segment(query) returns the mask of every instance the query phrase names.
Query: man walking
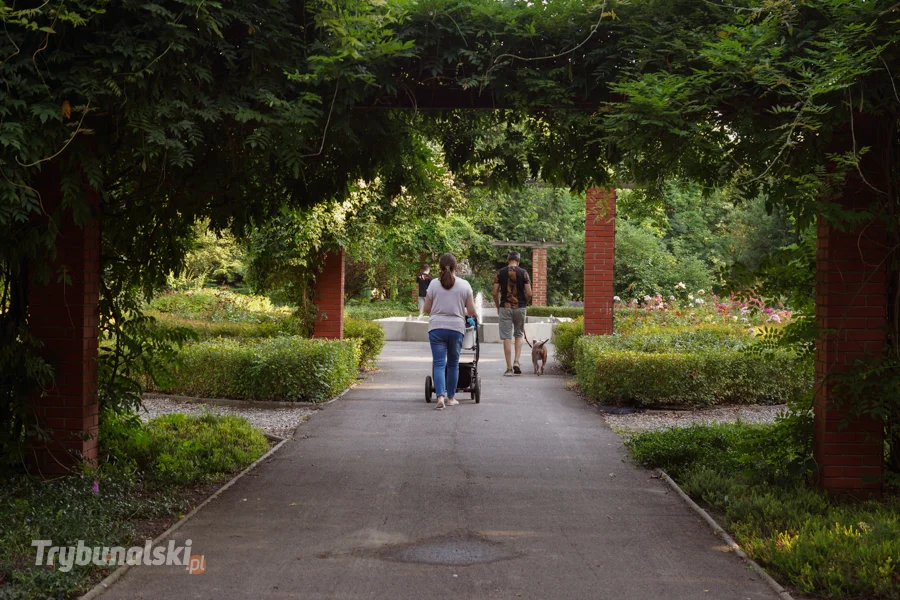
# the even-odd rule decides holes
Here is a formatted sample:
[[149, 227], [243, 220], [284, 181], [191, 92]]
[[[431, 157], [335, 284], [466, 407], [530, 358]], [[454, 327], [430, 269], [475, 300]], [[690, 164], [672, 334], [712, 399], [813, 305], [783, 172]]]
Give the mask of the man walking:
[[425, 265], [419, 275], [417, 275], [416, 280], [418, 287], [418, 297], [419, 319], [422, 318], [428, 288], [433, 278], [430, 275], [430, 265]]
[[[513, 251], [508, 254], [508, 265], [498, 271], [493, 284], [492, 292], [494, 303], [498, 310], [500, 337], [503, 343], [507, 369], [503, 376], [520, 375], [521, 371], [519, 364], [522, 348], [526, 316], [526, 305], [532, 298], [531, 282], [527, 272], [519, 266], [521, 256], [519, 252]], [[513, 344], [515, 348], [515, 357], [513, 361], [512, 352]]]

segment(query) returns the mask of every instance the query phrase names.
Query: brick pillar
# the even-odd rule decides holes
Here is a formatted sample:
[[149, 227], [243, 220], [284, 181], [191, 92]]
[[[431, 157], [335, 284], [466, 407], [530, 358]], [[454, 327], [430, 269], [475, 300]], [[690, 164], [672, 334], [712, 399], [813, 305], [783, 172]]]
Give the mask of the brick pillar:
[[584, 257], [584, 334], [613, 334], [613, 308], [614, 286], [613, 281], [615, 245], [615, 213], [616, 195], [614, 189], [591, 188], [587, 191], [586, 200], [585, 244]]
[[829, 491], [864, 496], [880, 490], [882, 469], [884, 458], [882, 421], [873, 418], [851, 419], [846, 427], [842, 427], [850, 414], [840, 404], [840, 391], [826, 378], [854, 368], [853, 362], [867, 355], [880, 356], [885, 348], [887, 308], [886, 236], [882, 227], [876, 224], [853, 231], [840, 231], [830, 226], [820, 217], [818, 228], [816, 314], [819, 327], [837, 331], [818, 340], [816, 350], [815, 456], [820, 468], [820, 484]]
[[[29, 324], [31, 333], [43, 343], [43, 354], [54, 369], [54, 381], [49, 389], [32, 393], [29, 406], [35, 416], [50, 432], [49, 441], [33, 440], [29, 464], [36, 474], [50, 476], [66, 474], [81, 459], [94, 464], [98, 456], [98, 346], [100, 255], [100, 233], [99, 220], [95, 218], [86, 226], [80, 227], [73, 222], [71, 213], [67, 211], [61, 223], [56, 243], [56, 258], [51, 267], [50, 282], [46, 285], [32, 280], [29, 296]], [[41, 189], [44, 206], [49, 213], [59, 206], [59, 189]], [[96, 215], [98, 204], [96, 196], [91, 191], [89, 200]]]
[[329, 252], [324, 257], [322, 271], [317, 275], [315, 287], [316, 317], [313, 336], [317, 338], [343, 339], [344, 297], [345, 267], [345, 256], [343, 248], [336, 252]]
[[532, 290], [533, 294], [532, 301], [532, 306], [547, 306], [547, 248], [534, 248], [532, 259]]

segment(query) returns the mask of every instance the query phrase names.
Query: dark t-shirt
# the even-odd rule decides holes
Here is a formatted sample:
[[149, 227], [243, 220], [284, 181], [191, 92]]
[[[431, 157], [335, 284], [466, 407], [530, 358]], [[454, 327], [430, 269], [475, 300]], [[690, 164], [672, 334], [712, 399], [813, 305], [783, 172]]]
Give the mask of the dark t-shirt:
[[417, 275], [416, 279], [418, 286], [418, 297], [426, 297], [429, 285], [433, 278], [428, 274], [421, 274]]
[[517, 266], [508, 266], [499, 270], [495, 278], [494, 283], [499, 285], [499, 294], [500, 306], [506, 308], [526, 308], [526, 303], [525, 286], [531, 283], [527, 271]]

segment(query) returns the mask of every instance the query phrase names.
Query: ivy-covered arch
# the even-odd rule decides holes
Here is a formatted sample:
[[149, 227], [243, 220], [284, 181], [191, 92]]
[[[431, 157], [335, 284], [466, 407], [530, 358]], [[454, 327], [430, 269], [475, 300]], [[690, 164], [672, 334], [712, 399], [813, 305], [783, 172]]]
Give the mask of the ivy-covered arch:
[[[104, 401], [136, 397], [120, 370], [138, 355], [138, 293], [152, 291], [183, 257], [186, 228], [198, 216], [209, 217], [213, 226], [240, 229], [269, 218], [286, 205], [306, 205], [347, 194], [351, 181], [380, 179], [386, 194], [428, 187], [427, 167], [415, 159], [422, 127], [442, 140], [451, 168], [487, 162], [501, 180], [514, 183], [529, 175], [582, 189], [628, 181], [652, 191], [670, 174], [711, 185], [727, 182], [790, 208], [800, 224], [820, 219], [819, 319], [822, 326], [836, 332], [820, 339], [817, 408], [817, 454], [827, 488], [878, 489], [880, 415], [899, 421], [895, 404], [860, 401], [836, 411], [833, 400], [844, 394], [825, 378], [866, 356], [880, 356], [888, 373], [897, 374], [898, 306], [898, 86], [891, 66], [898, 64], [898, 6], [885, 0], [854, 4], [839, 0], [703, 0], [616, 2], [612, 0], [297, 0], [272, 2], [183, 0], [109, 3], [65, 0], [32, 8], [0, 7], [5, 27], [2, 74], [7, 93], [0, 101], [0, 263], [2, 267], [0, 385], [4, 451], [28, 433], [31, 416], [21, 399], [49, 375], [34, 342], [36, 297], [55, 294], [71, 308], [72, 288], [58, 286], [70, 278], [84, 301], [80, 338], [73, 337], [68, 316], [49, 314], [45, 325], [69, 335], [65, 356], [78, 356], [83, 372], [54, 412], [56, 424], [92, 432], [97, 424], [83, 400], [97, 395], [95, 369], [102, 371]], [[515, 123], [532, 132], [484, 154], [475, 143], [480, 121]], [[61, 241], [78, 232], [88, 237], [81, 257], [101, 260], [103, 277], [68, 277], [76, 261]], [[97, 328], [116, 342], [116, 352], [96, 355]], [[423, 109], [496, 109], [440, 114], [437, 118], [421, 119]], [[840, 429], [846, 414], [868, 414], [850, 430]]]

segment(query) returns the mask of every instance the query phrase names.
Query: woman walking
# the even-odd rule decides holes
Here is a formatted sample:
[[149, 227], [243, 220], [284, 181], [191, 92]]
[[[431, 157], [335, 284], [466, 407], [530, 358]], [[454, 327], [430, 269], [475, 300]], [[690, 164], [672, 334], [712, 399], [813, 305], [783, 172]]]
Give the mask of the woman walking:
[[456, 257], [448, 253], [442, 256], [439, 262], [440, 276], [430, 282], [426, 295], [424, 312], [429, 314], [429, 338], [433, 359], [433, 378], [435, 390], [438, 397], [436, 409], [443, 410], [445, 406], [453, 406], [459, 404], [454, 398], [458, 381], [460, 353], [465, 332], [466, 317], [476, 315], [472, 288], [468, 282], [455, 276], [457, 265]]

